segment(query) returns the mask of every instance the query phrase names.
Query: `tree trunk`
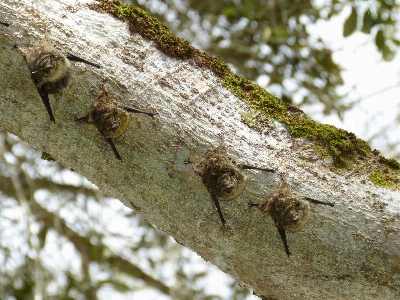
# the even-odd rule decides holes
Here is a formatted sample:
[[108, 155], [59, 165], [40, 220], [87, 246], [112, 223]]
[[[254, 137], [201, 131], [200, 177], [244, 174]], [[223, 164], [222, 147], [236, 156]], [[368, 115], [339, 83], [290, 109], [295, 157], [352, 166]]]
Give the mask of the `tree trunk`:
[[[127, 25], [108, 14], [96, 12], [86, 5], [92, 1], [53, 0], [33, 1], [2, 0], [0, 8], [0, 36], [1, 104], [0, 126], [21, 138], [37, 149], [48, 153], [58, 161], [86, 177], [108, 195], [118, 199], [179, 242], [232, 276], [264, 299], [400, 299], [400, 195], [398, 191], [375, 187], [365, 174], [335, 169], [312, 151], [313, 142], [291, 136], [285, 125], [275, 121], [265, 122], [263, 130], [254, 130], [243, 122], [243, 115], [250, 111], [249, 106], [233, 95], [210, 70], [198, 67], [189, 60], [176, 59], [161, 52], [155, 43], [129, 31]], [[248, 178], [247, 187], [237, 199], [220, 202], [222, 212], [227, 222], [226, 226], [222, 225], [208, 191], [186, 160], [200, 161], [207, 151], [217, 148], [221, 140], [220, 133], [224, 137], [228, 152], [237, 162], [278, 170], [273, 174], [260, 171], [245, 171]], [[27, 47], [42, 40], [46, 29], [51, 41], [58, 48], [100, 65], [100, 69], [80, 62], [71, 62], [71, 78], [67, 87], [59, 93], [49, 96], [56, 124], [50, 121], [23, 57], [13, 46]], [[273, 220], [256, 208], [248, 209], [247, 202], [262, 203], [280, 184], [282, 177], [298, 192], [309, 197], [336, 203], [334, 207], [311, 204], [311, 219], [300, 232], [286, 234], [291, 255], [288, 259]], [[155, 117], [134, 113], [127, 131], [114, 141], [123, 162], [117, 159], [104, 138], [93, 125], [78, 124], [75, 119], [85, 116], [94, 100], [101, 94], [103, 83], [111, 99], [138, 109], [157, 112]]]

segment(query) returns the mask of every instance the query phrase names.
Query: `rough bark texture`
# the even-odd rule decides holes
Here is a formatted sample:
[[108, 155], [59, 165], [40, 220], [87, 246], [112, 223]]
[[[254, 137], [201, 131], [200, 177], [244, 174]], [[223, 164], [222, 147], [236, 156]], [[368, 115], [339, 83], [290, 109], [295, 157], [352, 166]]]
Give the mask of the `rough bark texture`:
[[[400, 299], [400, 192], [375, 187], [364, 175], [355, 173], [345, 176], [338, 173], [312, 151], [310, 142], [300, 139], [293, 139], [283, 125], [275, 122], [261, 133], [251, 129], [241, 120], [241, 115], [249, 110], [248, 106], [231, 94], [209, 70], [196, 68], [187, 61], [174, 59], [157, 50], [153, 43], [137, 35], [130, 35], [126, 25], [110, 16], [90, 10], [86, 5], [89, 1], [57, 0], [29, 1], [3, 0], [0, 5], [0, 21], [12, 23], [8, 28], [0, 24], [0, 126], [21, 138], [37, 149], [50, 153], [56, 160], [85, 176], [104, 192], [136, 210], [147, 220], [174, 237], [177, 242], [191, 249], [266, 299]], [[224, 134], [229, 153], [240, 162], [279, 170], [274, 174], [257, 171], [245, 171], [249, 178], [245, 192], [233, 201], [221, 202], [221, 208], [227, 221], [227, 228], [222, 226], [210, 196], [200, 179], [184, 161], [188, 156], [198, 160], [209, 150], [215, 149], [220, 141], [219, 133]], [[37, 42], [44, 36], [46, 25], [51, 40], [57, 47], [100, 64], [103, 68], [99, 69], [80, 63], [72, 63], [72, 79], [64, 92], [49, 96], [56, 123], [51, 122], [36, 90], [23, 57], [13, 48], [13, 44], [25, 47]], [[280, 174], [288, 181], [294, 190], [313, 198], [336, 203], [334, 208], [312, 204], [312, 219], [299, 233], [286, 233], [292, 257], [287, 257], [276, 228], [271, 219], [255, 208], [247, 210], [246, 202], [261, 203], [281, 182]], [[105, 82], [111, 98], [138, 109], [158, 111], [159, 115], [153, 118], [143, 115], [134, 115], [126, 133], [115, 141], [124, 162], [118, 161], [108, 145], [94, 126], [78, 124], [73, 119], [86, 115], [91, 104], [101, 93], [100, 85]]]

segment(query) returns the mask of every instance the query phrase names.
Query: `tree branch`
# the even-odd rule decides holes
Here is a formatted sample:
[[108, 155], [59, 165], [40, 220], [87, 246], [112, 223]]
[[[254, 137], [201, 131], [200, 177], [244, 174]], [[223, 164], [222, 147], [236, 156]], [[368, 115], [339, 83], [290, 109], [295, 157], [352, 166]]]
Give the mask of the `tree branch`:
[[[0, 126], [22, 138], [35, 148], [49, 153], [64, 165], [85, 176], [107, 194], [132, 207], [147, 220], [174, 237], [177, 242], [188, 247], [265, 298], [292, 299], [309, 298], [367, 298], [395, 299], [400, 297], [400, 244], [400, 197], [399, 192], [376, 187], [368, 179], [368, 171], [347, 173], [343, 170], [333, 168], [314, 153], [315, 145], [306, 140], [292, 137], [285, 126], [272, 120], [264, 123], [262, 130], [251, 129], [242, 120], [242, 115], [249, 112], [249, 107], [227, 90], [222, 81], [209, 70], [169, 56], [158, 50], [153, 42], [129, 31], [127, 25], [111, 16], [90, 10], [83, 1], [46, 0], [37, 2], [5, 0], [0, 5], [0, 14], [10, 26], [0, 26], [1, 113]], [[222, 226], [209, 194], [201, 180], [184, 161], [188, 157], [199, 159], [219, 145], [219, 133], [224, 134], [229, 154], [240, 163], [275, 169], [277, 173], [269, 174], [259, 171], [246, 171], [248, 180], [246, 189], [236, 200], [219, 202], [228, 226]], [[47, 25], [51, 42], [64, 51], [99, 64], [100, 70], [81, 63], [71, 62], [71, 78], [68, 86], [60, 93], [49, 96], [56, 123], [50, 122], [22, 56], [13, 45], [25, 47], [39, 41], [43, 36]], [[309, 223], [299, 232], [286, 234], [292, 256], [287, 258], [275, 226], [271, 219], [260, 211], [248, 211], [245, 204], [250, 200], [261, 204], [279, 185], [282, 175], [293, 189], [308, 197], [335, 203], [335, 207], [313, 206]], [[154, 118], [133, 114], [127, 131], [114, 141], [124, 162], [117, 160], [105, 140], [94, 126], [78, 124], [74, 119], [87, 114], [90, 106], [101, 93], [100, 85], [105, 82], [110, 97], [124, 105], [158, 113]]]

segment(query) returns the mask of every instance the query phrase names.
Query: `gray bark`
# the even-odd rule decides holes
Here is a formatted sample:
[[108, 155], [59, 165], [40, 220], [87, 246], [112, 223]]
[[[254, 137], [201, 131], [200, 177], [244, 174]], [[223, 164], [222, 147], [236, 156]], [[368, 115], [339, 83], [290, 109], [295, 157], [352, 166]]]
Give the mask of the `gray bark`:
[[[249, 110], [248, 106], [230, 93], [210, 71], [170, 57], [157, 50], [154, 44], [138, 35], [130, 35], [127, 26], [109, 15], [97, 13], [87, 8], [89, 1], [57, 0], [29, 1], [3, 0], [0, 6], [0, 21], [12, 23], [10, 27], [0, 26], [0, 102], [0, 126], [23, 139], [36, 149], [50, 153], [56, 160], [86, 177], [108, 195], [116, 198], [142, 215], [145, 219], [173, 237], [177, 242], [191, 249], [266, 299], [400, 299], [400, 192], [376, 187], [363, 175], [335, 170], [312, 151], [310, 142], [292, 138], [284, 126], [274, 121], [261, 133], [249, 128], [241, 119], [241, 115]], [[277, 169], [274, 174], [257, 171], [245, 171], [249, 179], [245, 191], [237, 199], [220, 203], [228, 226], [223, 227], [207, 190], [189, 165], [183, 164], [186, 158], [201, 159], [208, 150], [216, 149], [220, 141], [219, 134], [223, 134], [230, 154], [239, 162]], [[36, 90], [23, 57], [13, 48], [13, 44], [26, 47], [40, 41], [47, 27], [50, 38], [57, 47], [101, 65], [101, 70], [81, 63], [72, 63], [72, 78], [67, 88], [49, 98], [57, 124], [51, 122]], [[334, 208], [311, 204], [312, 218], [300, 233], [286, 233], [292, 257], [287, 257], [272, 219], [255, 208], [248, 210], [246, 204], [249, 200], [260, 204], [281, 182], [281, 174], [295, 190], [310, 197], [336, 203]], [[124, 104], [141, 109], [157, 111], [159, 115], [153, 118], [134, 114], [127, 132], [115, 141], [124, 162], [118, 161], [105, 141], [94, 126], [78, 124], [73, 119], [86, 115], [95, 98], [99, 97], [104, 81], [110, 97]]]

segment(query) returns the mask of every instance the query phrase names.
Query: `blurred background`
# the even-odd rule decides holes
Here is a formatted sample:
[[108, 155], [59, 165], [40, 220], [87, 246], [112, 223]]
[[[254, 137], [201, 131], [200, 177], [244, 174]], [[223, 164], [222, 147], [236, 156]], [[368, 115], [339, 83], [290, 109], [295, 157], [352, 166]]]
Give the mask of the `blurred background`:
[[[399, 22], [400, 1], [391, 0], [351, 1], [219, 0], [172, 0], [166, 1], [141, 0], [125, 2], [139, 6], [168, 26], [173, 33], [188, 40], [196, 47], [227, 62], [234, 72], [255, 82], [288, 103], [299, 106], [313, 119], [343, 128], [368, 141], [386, 157], [400, 160], [399, 136], [395, 134], [400, 123], [399, 82], [400, 59], [397, 53], [400, 45]], [[16, 137], [0, 130], [0, 278], [0, 299], [237, 299], [258, 299], [248, 290], [239, 286], [234, 280], [145, 221], [117, 200], [108, 198], [84, 178], [31, 148]]]

